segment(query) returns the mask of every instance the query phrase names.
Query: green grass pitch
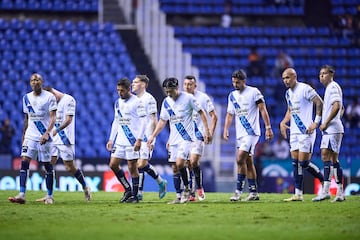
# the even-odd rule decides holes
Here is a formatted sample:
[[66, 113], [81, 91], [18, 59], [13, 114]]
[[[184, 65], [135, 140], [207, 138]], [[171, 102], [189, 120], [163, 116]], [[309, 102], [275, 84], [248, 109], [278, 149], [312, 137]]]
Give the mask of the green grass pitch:
[[7, 198], [18, 193], [14, 191], [0, 191], [0, 239], [5, 240], [19, 239], [30, 240], [48, 239], [47, 240], [63, 239], [67, 240], [78, 239], [94, 240], [113, 239], [125, 240], [129, 239], [160, 240], [174, 239], [191, 240], [235, 239], [252, 240], [273, 239], [277, 240], [310, 239], [320, 240], [341, 239], [360, 239], [360, 196], [349, 196], [345, 202], [332, 203], [328, 201], [318, 202], [312, 202], [311, 198], [315, 195], [305, 195], [305, 202], [282, 202], [290, 194], [260, 194], [260, 201], [252, 202], [229, 202], [230, 193], [207, 193], [206, 201], [175, 205], [165, 204], [176, 196], [173, 192], [168, 193], [164, 199], [159, 200], [157, 194], [146, 192], [144, 196], [144, 201], [137, 204], [123, 204], [117, 203], [123, 193], [93, 192], [93, 201], [86, 203], [82, 192], [55, 192], [55, 204], [51, 205], [35, 202], [35, 199], [42, 197], [45, 193], [41, 192], [27, 191], [27, 204], [21, 205], [8, 202]]

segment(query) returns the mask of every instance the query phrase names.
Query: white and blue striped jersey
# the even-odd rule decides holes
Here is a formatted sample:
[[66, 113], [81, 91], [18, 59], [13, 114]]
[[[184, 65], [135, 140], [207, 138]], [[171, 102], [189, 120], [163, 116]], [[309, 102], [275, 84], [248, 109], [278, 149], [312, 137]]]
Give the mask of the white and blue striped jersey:
[[339, 102], [340, 104], [340, 109], [336, 116], [332, 119], [326, 130], [325, 129], [324, 134], [343, 133], [344, 133], [344, 129], [343, 124], [342, 125], [340, 114], [341, 116], [341, 110], [343, 106], [343, 97], [342, 90], [338, 83], [334, 82], [336, 81], [331, 81], [327, 86], [325, 90], [323, 107], [322, 118], [322, 122], [326, 121], [331, 112], [332, 106], [334, 102]]
[[291, 117], [290, 124], [290, 134], [305, 134], [307, 129], [313, 122], [313, 103], [312, 101], [314, 97], [318, 95], [316, 91], [309, 85], [301, 82], [297, 82], [294, 89], [288, 89], [285, 95], [286, 99], [290, 112]]
[[71, 96], [67, 94], [64, 94], [58, 103], [58, 107], [57, 109], [56, 116], [55, 129], [58, 129], [63, 122], [65, 121], [67, 116], [73, 116], [73, 118], [70, 124], [65, 128], [58, 132], [53, 138], [53, 144], [60, 144], [71, 145], [75, 144], [75, 118], [76, 104], [76, 100]]
[[[210, 112], [214, 111], [215, 109], [213, 102], [211, 100], [208, 95], [200, 91], [194, 91], [194, 96], [197, 101], [202, 109], [206, 115], [207, 116], [208, 116]], [[204, 141], [204, 124], [199, 113], [197, 111], [193, 111], [193, 119], [194, 123], [195, 135], [198, 140]]]
[[146, 115], [145, 109], [138, 97], [132, 94], [129, 99], [119, 99], [115, 101], [114, 108], [114, 119], [109, 140], [114, 140], [115, 135], [116, 137], [115, 144], [126, 146], [134, 146], [136, 139], [143, 139], [144, 131], [141, 129], [144, 122], [143, 121]]
[[162, 104], [160, 115], [160, 118], [170, 123], [170, 129], [169, 144], [174, 145], [178, 144], [184, 141], [195, 141], [194, 124], [192, 119], [192, 115], [193, 111], [197, 112], [201, 110], [200, 106], [193, 95], [181, 91], [176, 101], [169, 97], [165, 98]]
[[264, 97], [260, 91], [255, 87], [249, 86], [247, 85], [242, 92], [235, 90], [230, 93], [228, 97], [228, 101], [227, 112], [235, 116], [236, 139], [238, 139], [244, 136], [251, 135], [260, 136], [261, 132], [260, 129], [259, 114], [259, 110], [256, 102], [262, 99], [264, 102]]
[[152, 120], [151, 115], [154, 114], [155, 114], [157, 118], [157, 103], [155, 99], [150, 93], [146, 92], [139, 98], [139, 99], [144, 107], [145, 107], [146, 114], [145, 125], [146, 123], [145, 133], [145, 137], [147, 138], [151, 135], [153, 131]]
[[42, 90], [40, 95], [36, 96], [33, 91], [24, 95], [23, 100], [23, 112], [28, 115], [28, 126], [25, 133], [25, 138], [35, 141], [40, 141], [41, 136], [44, 134], [50, 123], [50, 112], [57, 109], [57, 103], [54, 95], [48, 91]]

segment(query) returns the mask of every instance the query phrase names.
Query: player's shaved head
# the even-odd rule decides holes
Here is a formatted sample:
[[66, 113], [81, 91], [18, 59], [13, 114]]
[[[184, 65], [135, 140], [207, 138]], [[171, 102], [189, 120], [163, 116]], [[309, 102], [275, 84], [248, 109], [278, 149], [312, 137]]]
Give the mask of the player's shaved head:
[[292, 76], [297, 76], [297, 74], [294, 68], [288, 68], [284, 70], [283, 74], [284, 74]]

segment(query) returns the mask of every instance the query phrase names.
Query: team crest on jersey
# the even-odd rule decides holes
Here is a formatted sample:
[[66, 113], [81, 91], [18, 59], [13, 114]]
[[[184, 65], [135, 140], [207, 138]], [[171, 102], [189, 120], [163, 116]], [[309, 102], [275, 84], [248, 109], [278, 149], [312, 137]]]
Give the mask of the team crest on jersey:
[[237, 101], [237, 102], [241, 103], [242, 102], [244, 97], [239, 95], [236, 99]]
[[115, 153], [116, 151], [116, 146], [113, 146], [112, 151], [111, 149], [111, 153]]
[[23, 146], [22, 149], [22, 153], [27, 153], [28, 149], [28, 146]]

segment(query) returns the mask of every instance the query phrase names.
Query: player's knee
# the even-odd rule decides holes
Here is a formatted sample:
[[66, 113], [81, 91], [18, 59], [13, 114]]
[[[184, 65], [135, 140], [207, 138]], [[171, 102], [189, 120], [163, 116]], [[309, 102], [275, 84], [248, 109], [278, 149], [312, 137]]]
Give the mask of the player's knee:
[[138, 160], [137, 164], [137, 168], [141, 169], [145, 167], [147, 165], [147, 161], [143, 160], [138, 161], [140, 160]]
[[200, 166], [199, 161], [193, 160], [195, 161], [191, 161], [190, 164], [191, 168], [199, 167]]
[[66, 171], [74, 173], [75, 171], [76, 173], [76, 169], [73, 163], [74, 162], [67, 162], [66, 164], [65, 162], [65, 167]]

